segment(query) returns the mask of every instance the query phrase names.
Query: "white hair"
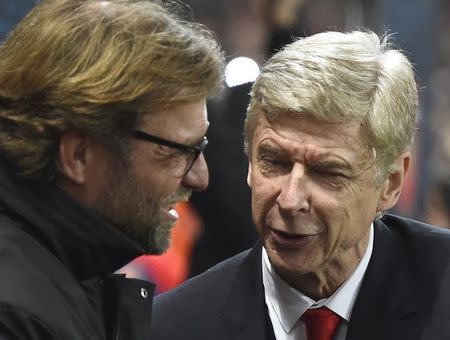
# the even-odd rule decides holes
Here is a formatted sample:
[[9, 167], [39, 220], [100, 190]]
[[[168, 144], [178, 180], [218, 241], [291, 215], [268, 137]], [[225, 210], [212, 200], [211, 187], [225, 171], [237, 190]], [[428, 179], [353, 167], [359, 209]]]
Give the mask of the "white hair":
[[369, 143], [376, 157], [377, 179], [382, 181], [387, 174], [396, 171], [396, 158], [409, 147], [412, 142], [418, 118], [418, 94], [412, 65], [401, 51], [392, 48], [387, 35], [382, 38], [370, 31], [355, 31], [347, 33], [326, 32], [299, 39], [285, 47], [269, 59], [253, 86], [245, 124], [245, 147], [247, 152], [261, 112], [270, 122], [282, 112], [307, 114], [328, 122], [343, 122], [358, 121], [366, 127]]

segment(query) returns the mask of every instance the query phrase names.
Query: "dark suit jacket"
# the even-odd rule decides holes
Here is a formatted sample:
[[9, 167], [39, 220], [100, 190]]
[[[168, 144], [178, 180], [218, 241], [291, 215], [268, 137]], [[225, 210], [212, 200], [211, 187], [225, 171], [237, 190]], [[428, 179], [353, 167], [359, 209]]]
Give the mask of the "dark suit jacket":
[[[381, 220], [377, 219], [374, 223], [375, 228], [373, 253], [355, 303], [348, 327], [347, 340], [450, 340], [450, 232], [442, 228], [435, 227], [411, 220], [386, 214]], [[152, 323], [154, 339], [174, 340], [179, 339], [213, 339], [254, 340], [274, 339], [272, 328], [265, 305], [261, 268], [261, 245], [257, 244], [254, 248], [229, 259], [172, 291], [156, 298]]]

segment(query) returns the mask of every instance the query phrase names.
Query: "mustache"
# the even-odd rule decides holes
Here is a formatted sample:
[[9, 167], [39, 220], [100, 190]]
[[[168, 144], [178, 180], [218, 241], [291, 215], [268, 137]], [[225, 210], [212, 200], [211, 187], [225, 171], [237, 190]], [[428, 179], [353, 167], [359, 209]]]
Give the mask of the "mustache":
[[181, 189], [175, 193], [167, 196], [161, 201], [162, 205], [172, 205], [181, 201], [188, 201], [192, 193], [192, 190], [184, 188], [182, 189]]

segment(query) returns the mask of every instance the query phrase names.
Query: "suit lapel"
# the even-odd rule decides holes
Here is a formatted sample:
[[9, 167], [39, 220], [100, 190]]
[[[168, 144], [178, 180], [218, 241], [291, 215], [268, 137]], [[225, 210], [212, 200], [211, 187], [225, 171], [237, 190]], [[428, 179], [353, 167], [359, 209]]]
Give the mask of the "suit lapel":
[[261, 245], [259, 241], [244, 259], [237, 269], [223, 312], [224, 327], [222, 332], [224, 339], [243, 340], [255, 339], [262, 340], [274, 340], [273, 329], [266, 310], [262, 278], [261, 259]]
[[420, 284], [414, 278], [411, 261], [407, 257], [402, 240], [396, 232], [390, 229], [382, 222], [378, 220], [374, 223], [375, 229], [373, 253], [352, 312], [346, 339], [351, 340], [373, 340], [377, 339], [390, 340], [406, 339], [411, 340], [419, 339], [422, 319], [418, 306], [422, 305]]

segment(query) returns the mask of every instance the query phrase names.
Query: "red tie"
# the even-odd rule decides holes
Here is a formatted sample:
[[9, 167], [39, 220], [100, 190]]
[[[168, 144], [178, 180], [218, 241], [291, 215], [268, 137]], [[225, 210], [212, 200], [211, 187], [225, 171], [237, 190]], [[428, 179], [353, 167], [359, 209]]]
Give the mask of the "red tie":
[[332, 340], [334, 334], [340, 321], [340, 317], [328, 308], [324, 307], [319, 307], [321, 308], [309, 309], [301, 316], [301, 320], [305, 323], [307, 335], [307, 340]]

